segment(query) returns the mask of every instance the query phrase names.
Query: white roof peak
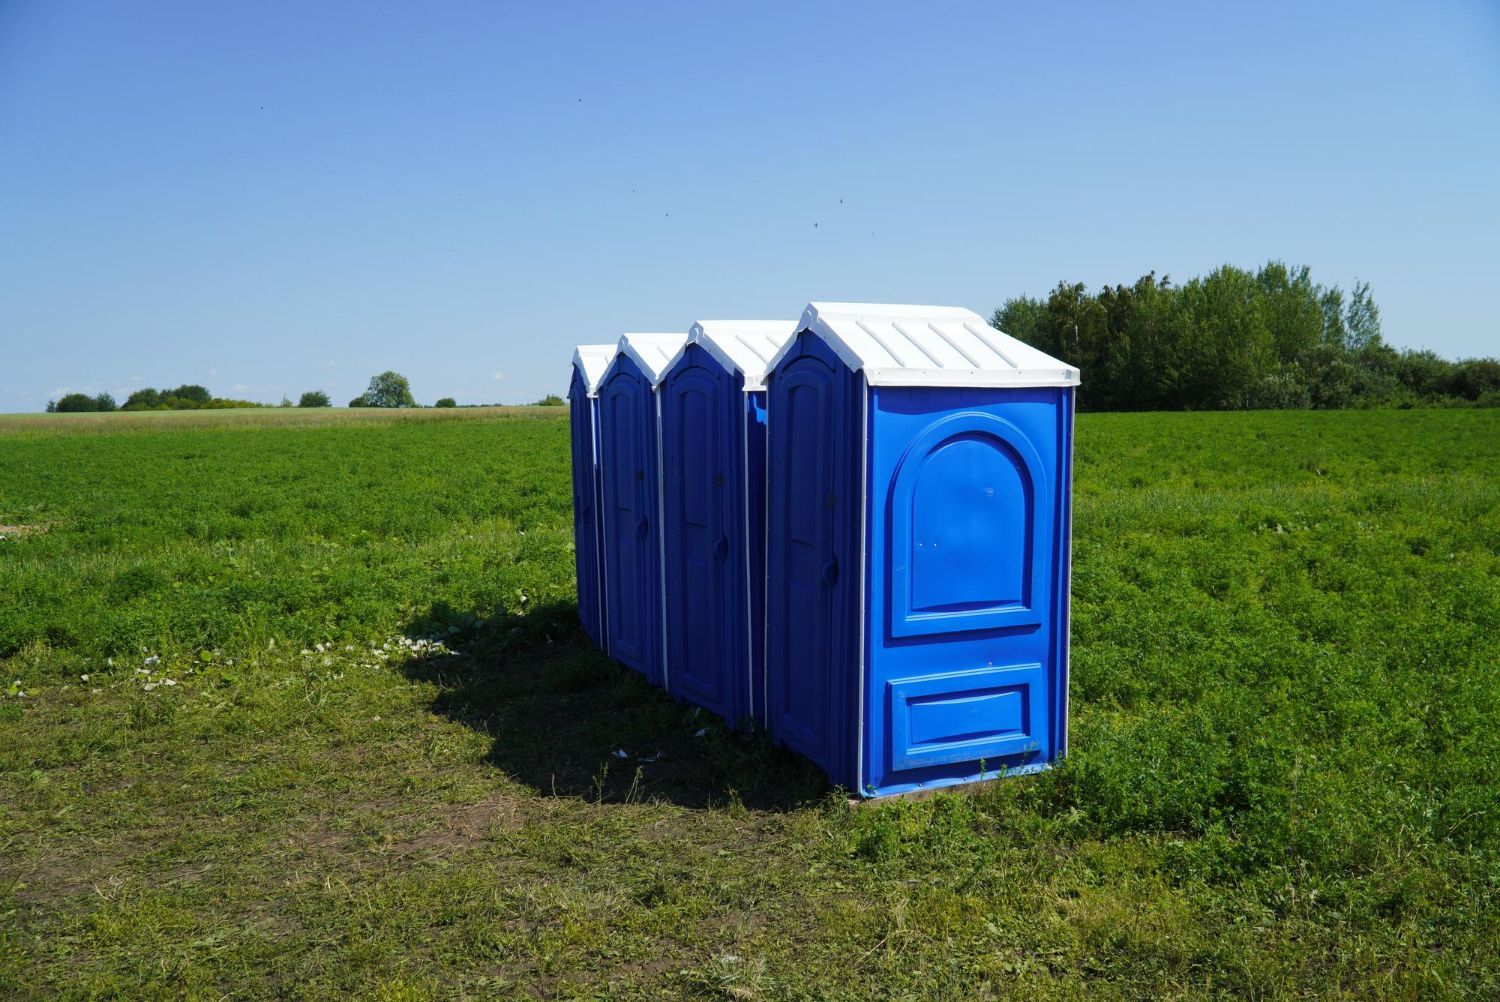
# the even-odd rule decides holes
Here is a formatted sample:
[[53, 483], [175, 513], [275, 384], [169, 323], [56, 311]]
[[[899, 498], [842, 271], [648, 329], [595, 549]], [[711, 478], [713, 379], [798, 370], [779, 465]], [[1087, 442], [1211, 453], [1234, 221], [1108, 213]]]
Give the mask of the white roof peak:
[[764, 389], [764, 378], [771, 362], [797, 331], [796, 323], [788, 321], [721, 320], [697, 321], [690, 330], [685, 344], [667, 366], [669, 370], [686, 351], [687, 345], [698, 344], [728, 370], [742, 374], [744, 391], [751, 392]]
[[607, 370], [601, 378], [601, 383], [609, 377], [619, 357], [629, 357], [644, 374], [653, 387], [659, 384], [666, 369], [686, 341], [686, 334], [656, 333], [628, 333], [621, 336]]
[[[813, 302], [804, 310], [797, 331], [810, 330], [820, 335], [851, 369], [862, 371], [869, 385], [918, 386], [1030, 387], [1076, 386], [1080, 383], [1079, 370], [989, 325], [980, 315], [961, 307]], [[789, 340], [767, 367], [773, 369], [794, 343]]]
[[616, 344], [577, 345], [573, 358], [573, 364], [579, 371], [583, 378], [588, 396], [596, 396], [600, 382], [616, 352]]

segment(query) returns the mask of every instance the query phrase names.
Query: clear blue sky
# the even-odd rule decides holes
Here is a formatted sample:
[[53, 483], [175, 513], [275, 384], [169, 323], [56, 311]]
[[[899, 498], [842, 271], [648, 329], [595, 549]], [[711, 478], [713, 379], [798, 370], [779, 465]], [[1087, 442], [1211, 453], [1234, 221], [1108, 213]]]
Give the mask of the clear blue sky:
[[387, 367], [407, 373], [419, 400], [526, 401], [565, 386], [572, 346], [636, 330], [682, 330], [703, 317], [791, 317], [816, 298], [956, 304], [986, 313], [1015, 293], [1044, 294], [1063, 277], [1097, 286], [1157, 270], [1183, 280], [1225, 261], [1253, 267], [1273, 257], [1308, 265], [1323, 283], [1372, 282], [1389, 341], [1455, 356], [1500, 353], [1500, 4], [1490, 0], [1421, 3], [773, 4], [226, 3], [0, 0], [0, 411], [41, 410], [50, 394], [200, 382], [218, 394], [272, 401], [321, 386], [342, 404]]

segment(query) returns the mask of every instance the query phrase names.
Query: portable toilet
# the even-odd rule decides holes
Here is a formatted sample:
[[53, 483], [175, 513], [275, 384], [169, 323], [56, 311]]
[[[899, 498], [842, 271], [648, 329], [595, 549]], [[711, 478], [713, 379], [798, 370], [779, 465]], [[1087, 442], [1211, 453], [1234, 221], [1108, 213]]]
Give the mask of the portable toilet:
[[1077, 370], [993, 328], [972, 311], [940, 307], [812, 303], [768, 374], [768, 520], [767, 651], [768, 728], [775, 739], [819, 764], [834, 781], [867, 797], [900, 793], [1045, 768], [1066, 750], [1072, 427]]
[[599, 432], [603, 537], [608, 651], [613, 658], [657, 684], [663, 684], [662, 657], [665, 613], [661, 578], [662, 550], [658, 407], [654, 388], [667, 364], [685, 342], [685, 334], [626, 334], [620, 339], [599, 387]]
[[602, 565], [601, 520], [597, 409], [597, 392], [599, 381], [615, 352], [615, 345], [580, 345], [575, 349], [569, 393], [577, 600], [580, 620], [586, 632], [596, 645], [607, 650], [604, 623], [605, 598]]
[[692, 327], [687, 342], [668, 366], [659, 385], [663, 467], [664, 584], [666, 603], [666, 686], [673, 695], [715, 712], [734, 726], [748, 718], [763, 721], [765, 410], [764, 375], [770, 361], [796, 330], [791, 321], [701, 321]]

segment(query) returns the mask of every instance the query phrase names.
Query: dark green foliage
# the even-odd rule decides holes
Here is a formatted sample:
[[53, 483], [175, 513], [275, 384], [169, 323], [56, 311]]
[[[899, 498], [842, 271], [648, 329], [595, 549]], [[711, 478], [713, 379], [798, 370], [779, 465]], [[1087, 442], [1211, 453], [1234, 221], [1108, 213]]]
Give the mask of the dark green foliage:
[[99, 411], [99, 404], [97, 399], [82, 393], [70, 393], [63, 396], [52, 406], [51, 411], [58, 413], [90, 413]]
[[305, 408], [319, 408], [331, 406], [331, 401], [329, 396], [326, 392], [319, 390], [302, 393], [297, 406]]
[[212, 396], [205, 387], [194, 384], [185, 384], [171, 390], [164, 390], [162, 396], [169, 399], [173, 398], [202, 407], [210, 403]]
[[1227, 265], [1178, 287], [1151, 272], [1131, 286], [1117, 285], [1090, 295], [1083, 284], [1060, 283], [1044, 301], [1023, 297], [1010, 300], [993, 315], [997, 327], [1082, 369], [1081, 410], [1209, 410], [1338, 408], [1358, 406], [1409, 406], [1453, 401], [1484, 402], [1500, 388], [1500, 362], [1490, 359], [1449, 362], [1427, 352], [1400, 352], [1383, 343], [1378, 310], [1367, 283], [1357, 284], [1350, 295], [1311, 281], [1309, 269], [1272, 262], [1254, 273]]
[[369, 385], [362, 397], [364, 402], [358, 406], [389, 408], [414, 407], [416, 403], [408, 380], [401, 374], [389, 370], [371, 378]]
[[131, 393], [127, 399], [123, 409], [128, 410], [154, 410], [161, 408], [162, 395], [158, 390], [151, 388], [142, 388]]
[[370, 406], [364, 394], [351, 399], [347, 406], [350, 408], [365, 408]]
[[453, 408], [457, 406], [456, 400], [451, 397], [445, 397], [437, 400], [434, 406], [440, 408]]
[[258, 407], [264, 405], [248, 401], [212, 397], [208, 390], [201, 386], [189, 384], [169, 390], [157, 390], [149, 387], [133, 391], [121, 409], [128, 411], [140, 411], [226, 409]]
[[555, 394], [548, 394], [536, 402], [536, 406], [561, 406], [565, 404], [563, 398]]
[[[575, 623], [566, 419], [519, 407], [532, 421], [448, 412], [203, 415], [0, 424], [0, 525], [24, 527], [0, 547], [0, 997], [1124, 998], [1491, 998], [1500, 979], [1500, 811], [1500, 685], [1500, 412], [1481, 410], [1081, 415], [1077, 425], [1070, 756], [1056, 770], [927, 799], [852, 808], [797, 757], [709, 722], [591, 650]], [[414, 654], [395, 638], [442, 638], [458, 655]]]

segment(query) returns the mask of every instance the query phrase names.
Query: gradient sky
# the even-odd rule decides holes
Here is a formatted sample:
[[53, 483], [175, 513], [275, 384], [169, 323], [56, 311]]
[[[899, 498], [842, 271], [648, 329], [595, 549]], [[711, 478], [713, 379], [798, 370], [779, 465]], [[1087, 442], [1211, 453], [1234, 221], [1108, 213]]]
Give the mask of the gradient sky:
[[953, 304], [987, 313], [1016, 293], [1044, 294], [1062, 278], [1100, 286], [1155, 270], [1183, 280], [1221, 263], [1304, 262], [1323, 283], [1371, 282], [1389, 342], [1457, 356], [1500, 353], [1500, 2], [1175, 4], [757, 4], [241, 3], [0, 0], [0, 411], [36, 411], [59, 394], [201, 382], [217, 394], [269, 401], [323, 387], [341, 404], [387, 367], [409, 375], [418, 401], [522, 402], [565, 389], [572, 346], [636, 330], [685, 330], [696, 318], [793, 318], [812, 298]]

